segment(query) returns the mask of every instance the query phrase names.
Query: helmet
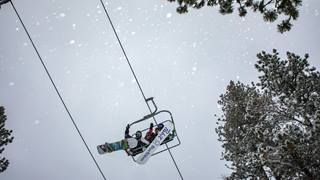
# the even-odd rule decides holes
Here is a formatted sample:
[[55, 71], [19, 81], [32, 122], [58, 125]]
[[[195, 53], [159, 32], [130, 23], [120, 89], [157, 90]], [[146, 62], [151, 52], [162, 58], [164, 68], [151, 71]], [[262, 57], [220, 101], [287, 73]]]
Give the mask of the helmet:
[[136, 131], [135, 136], [138, 140], [139, 139], [142, 137], [142, 132], [140, 131]]
[[158, 124], [156, 130], [160, 130], [165, 126], [163, 124]]

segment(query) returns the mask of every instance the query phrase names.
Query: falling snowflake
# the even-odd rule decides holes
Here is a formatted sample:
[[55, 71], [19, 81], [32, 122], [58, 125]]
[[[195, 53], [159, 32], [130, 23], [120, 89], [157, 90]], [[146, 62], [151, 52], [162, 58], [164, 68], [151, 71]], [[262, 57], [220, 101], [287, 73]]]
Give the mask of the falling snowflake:
[[10, 82], [9, 85], [10, 86], [14, 86], [16, 84], [14, 82]]
[[118, 107], [119, 106], [119, 102], [115, 102], [114, 105], [114, 106]]
[[54, 52], [58, 49], [57, 48], [56, 48], [49, 49], [49, 52]]
[[123, 83], [122, 81], [119, 85], [119, 87], [124, 87], [125, 85], [124, 81]]
[[171, 18], [172, 16], [172, 14], [171, 13], [167, 13], [166, 16], [167, 18]]
[[59, 15], [60, 17], [64, 17], [67, 16], [63, 13], [60, 13]]
[[74, 44], [75, 42], [75, 40], [71, 40], [70, 39], [69, 44]]
[[192, 67], [193, 72], [194, 71], [197, 71], [197, 67]]

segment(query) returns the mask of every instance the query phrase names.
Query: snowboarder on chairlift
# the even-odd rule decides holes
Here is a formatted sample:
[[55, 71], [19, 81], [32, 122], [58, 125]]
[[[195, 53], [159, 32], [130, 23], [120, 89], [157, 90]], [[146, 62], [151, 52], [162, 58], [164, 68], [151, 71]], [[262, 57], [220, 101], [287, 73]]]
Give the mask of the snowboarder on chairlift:
[[125, 131], [125, 139], [127, 140], [128, 144], [128, 148], [124, 150], [128, 153], [126, 154], [130, 155], [135, 154], [134, 150], [136, 149], [137, 150], [139, 149], [140, 151], [144, 149], [146, 146], [150, 144], [150, 141], [148, 140], [144, 137], [142, 137], [142, 132], [140, 131], [136, 131], [135, 136], [136, 137], [132, 137], [129, 133], [129, 131], [130, 125], [128, 124]]
[[[153, 123], [150, 123], [150, 126], [145, 136], [145, 139], [151, 143], [154, 138], [156, 135], [154, 131], [153, 132], [153, 127], [154, 127]], [[159, 127], [155, 128], [157, 129]], [[157, 130], [155, 130], [157, 131], [159, 130]]]
[[[136, 147], [135, 148], [131, 148], [127, 150], [126, 151], [128, 155], [130, 155], [134, 156], [143, 152], [155, 138], [158, 134], [158, 133], [164, 126], [163, 124], [159, 124], [155, 129], [155, 131], [153, 131], [153, 123], [150, 123], [150, 126], [144, 138], [142, 138], [141, 137], [141, 141], [138, 141], [138, 143]], [[143, 134], [137, 133], [140, 135], [136, 136], [138, 135], [135, 136], [140, 138], [140, 136]], [[147, 141], [149, 142], [144, 142]], [[128, 134], [127, 132], [126, 134]]]
[[142, 133], [141, 131], [137, 131], [132, 137], [129, 133], [129, 131], [130, 125], [128, 124], [125, 131], [125, 135], [124, 139], [116, 142], [110, 143], [106, 142], [105, 144], [99, 145], [97, 147], [99, 154], [111, 153], [111, 152], [120, 150], [124, 150], [126, 151], [128, 155], [135, 155], [143, 151], [150, 143], [150, 141], [146, 140], [143, 136], [142, 138]]
[[150, 126], [148, 131], [145, 136], [145, 139], [149, 141], [151, 143], [157, 135], [158, 133], [164, 126], [163, 124], [158, 124], [154, 131], [153, 130], [153, 123], [150, 123]]
[[130, 126], [129, 123], [126, 127], [124, 139], [116, 142], [110, 143], [106, 142], [105, 144], [99, 145], [97, 147], [99, 154], [111, 153], [112, 152], [120, 150], [125, 150], [129, 156], [134, 156], [144, 151], [147, 147], [154, 139], [158, 134], [158, 132], [165, 126], [162, 124], [158, 124], [153, 133], [153, 123], [150, 123], [150, 126], [148, 131], [145, 136], [146, 137], [142, 137], [142, 132], [137, 130], [133, 137], [129, 133]]

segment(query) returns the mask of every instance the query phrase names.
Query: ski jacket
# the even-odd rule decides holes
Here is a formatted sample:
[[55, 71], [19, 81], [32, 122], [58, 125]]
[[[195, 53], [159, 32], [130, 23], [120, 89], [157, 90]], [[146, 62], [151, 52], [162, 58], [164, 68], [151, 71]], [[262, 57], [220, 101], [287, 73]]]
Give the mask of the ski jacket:
[[[128, 139], [128, 143], [130, 148], [140, 147], [145, 146], [151, 143], [143, 137], [142, 137], [139, 139], [137, 139], [133, 137], [129, 134], [129, 127], [128, 125], [125, 131], [125, 139]], [[131, 145], [130, 147], [129, 139], [130, 139]], [[133, 140], [134, 139], [136, 140]], [[134, 142], [135, 141], [137, 142]]]
[[124, 137], [127, 139], [128, 138], [132, 138], [132, 137], [129, 133], [129, 128], [131, 127], [127, 126], [126, 128]]
[[150, 127], [147, 133], [146, 134], [144, 139], [146, 139], [150, 144], [152, 142], [155, 137], [155, 133], [153, 131], [153, 127]]
[[133, 148], [137, 147], [138, 143], [138, 140], [134, 138], [126, 138], [126, 139], [128, 143], [128, 145], [130, 149]]

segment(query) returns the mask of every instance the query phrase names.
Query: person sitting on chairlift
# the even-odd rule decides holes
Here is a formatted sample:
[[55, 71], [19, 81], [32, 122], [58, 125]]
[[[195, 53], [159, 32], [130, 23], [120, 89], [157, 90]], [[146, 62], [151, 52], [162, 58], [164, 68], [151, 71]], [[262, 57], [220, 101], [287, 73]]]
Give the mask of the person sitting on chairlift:
[[146, 146], [150, 144], [150, 142], [143, 137], [142, 136], [142, 132], [137, 130], [134, 136], [134, 137], [129, 134], [130, 125], [129, 124], [126, 126], [125, 135], [125, 139], [127, 140], [129, 148], [125, 150], [129, 156], [130, 155], [137, 154], [136, 150], [141, 151], [141, 150], [143, 151], [146, 147]]
[[[150, 123], [150, 126], [144, 138], [143, 139], [141, 131], [137, 131], [135, 134], [135, 139], [139, 140], [137, 142], [137, 143], [130, 146], [130, 144], [129, 143], [129, 147], [133, 147], [126, 150], [127, 154], [133, 156], [134, 156], [144, 151], [147, 147], [154, 139], [158, 134], [158, 132], [165, 126], [162, 124], [158, 124], [154, 131], [153, 132], [153, 127], [154, 127], [153, 123]], [[125, 133], [125, 137], [128, 141], [132, 139], [132, 137], [133, 136], [129, 135], [129, 125], [127, 125], [126, 131]]]

